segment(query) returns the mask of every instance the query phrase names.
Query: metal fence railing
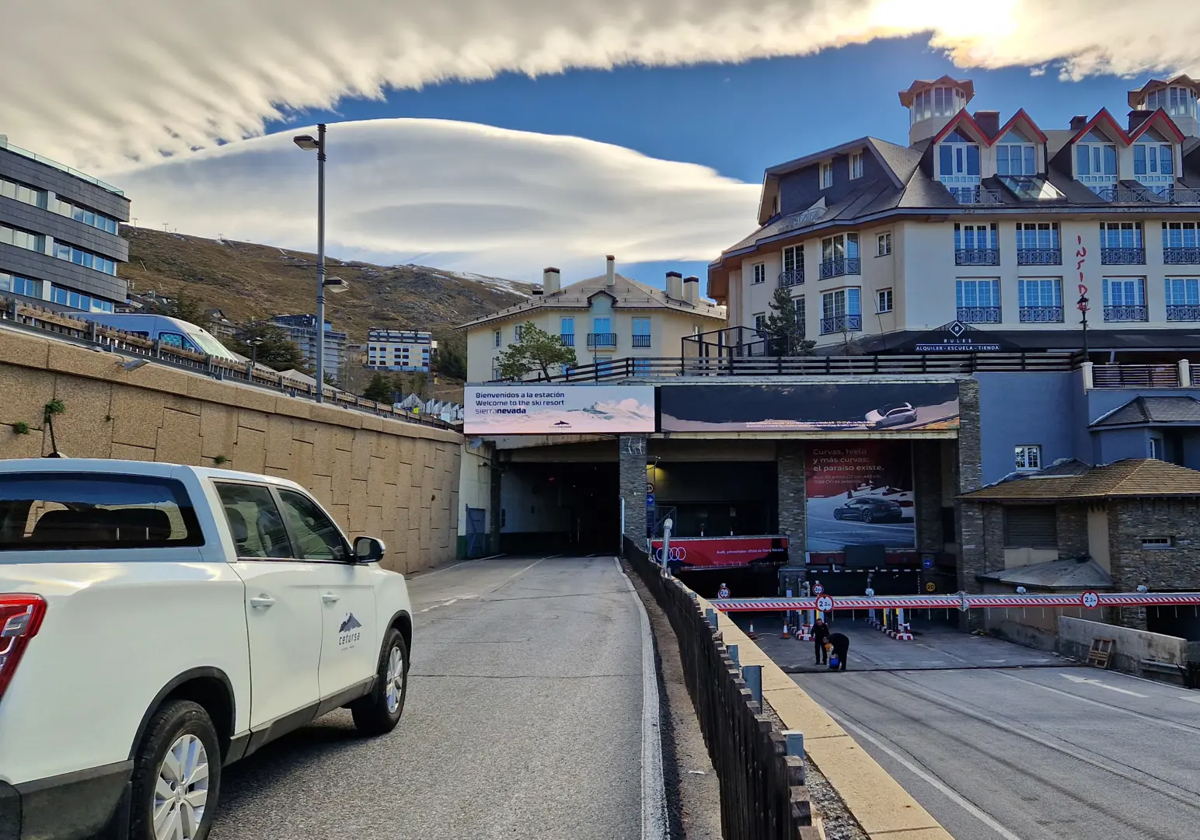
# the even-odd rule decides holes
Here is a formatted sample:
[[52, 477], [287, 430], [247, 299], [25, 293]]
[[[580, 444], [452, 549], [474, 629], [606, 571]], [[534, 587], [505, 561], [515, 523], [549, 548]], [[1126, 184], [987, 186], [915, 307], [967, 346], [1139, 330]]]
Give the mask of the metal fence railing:
[[[36, 334], [59, 336], [77, 344], [143, 358], [151, 362], [206, 375], [218, 380], [239, 381], [288, 396], [311, 400], [316, 398], [316, 385], [298, 381], [261, 365], [254, 366], [194, 352], [76, 318], [15, 299], [0, 295], [0, 320]], [[323, 396], [326, 404], [366, 412], [403, 422], [454, 430], [455, 426], [441, 420], [397, 409], [388, 404], [366, 399], [330, 386], [325, 386]]]
[[678, 642], [686, 682], [719, 783], [723, 837], [727, 840], [816, 840], [820, 835], [813, 822], [802, 756], [787, 755], [786, 740], [772, 719], [763, 713], [719, 633], [706, 619], [692, 593], [676, 580], [663, 578], [660, 569], [634, 541], [625, 538], [625, 556], [670, 621]]

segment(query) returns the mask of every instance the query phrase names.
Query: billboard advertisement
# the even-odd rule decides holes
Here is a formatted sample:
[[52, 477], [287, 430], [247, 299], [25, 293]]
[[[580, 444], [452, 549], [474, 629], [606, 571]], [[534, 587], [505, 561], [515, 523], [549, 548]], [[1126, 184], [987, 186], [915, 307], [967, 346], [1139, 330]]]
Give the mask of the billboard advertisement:
[[953, 430], [959, 428], [958, 384], [954, 382], [941, 383], [873, 384], [737, 385], [699, 385], [662, 387], [660, 396], [661, 432], [732, 431], [765, 431], [780, 432]]
[[915, 506], [911, 443], [880, 440], [863, 440], [809, 445], [806, 455], [807, 550], [812, 553], [842, 553], [847, 546], [880, 546], [889, 549], [916, 549]]
[[652, 386], [599, 385], [519, 385], [469, 386], [465, 389], [464, 433], [470, 435], [654, 433], [655, 429], [655, 390]]
[[[784, 565], [788, 560], [788, 542], [786, 537], [776, 536], [755, 537], [704, 537], [671, 539], [669, 549], [670, 568], [679, 571], [743, 567], [760, 564]], [[651, 544], [654, 559], [661, 564], [663, 556], [663, 539], [654, 539]]]

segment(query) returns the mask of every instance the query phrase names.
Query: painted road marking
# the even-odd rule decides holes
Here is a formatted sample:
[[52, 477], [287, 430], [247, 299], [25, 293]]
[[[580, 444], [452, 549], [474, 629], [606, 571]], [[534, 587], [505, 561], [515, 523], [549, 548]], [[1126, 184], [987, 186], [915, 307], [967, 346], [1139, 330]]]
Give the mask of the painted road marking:
[[933, 787], [968, 813], [993, 830], [1005, 840], [1022, 840], [1021, 838], [939, 779], [907, 759], [879, 739], [862, 728], [851, 723], [842, 715], [829, 710], [826, 705], [825, 711], [845, 729], [874, 745], [912, 773]]
[[1090, 705], [1099, 707], [1120, 714], [1133, 717], [1149, 723], [1157, 724], [1180, 731], [1195, 734], [1200, 731], [1197, 727], [1155, 717], [1118, 706], [1094, 700], [1030, 680], [1000, 671], [992, 671], [996, 676], [1021, 682], [1040, 689]]
[[1064, 678], [1074, 683], [1092, 685], [1116, 692], [1131, 696], [1148, 699], [1148, 695], [1142, 694], [1113, 686], [1107, 684], [1095, 679], [1080, 677], [1068, 674], [1061, 674]]
[[1189, 702], [1200, 703], [1200, 697], [1196, 696], [1185, 696], [1180, 699], [1182, 699]]

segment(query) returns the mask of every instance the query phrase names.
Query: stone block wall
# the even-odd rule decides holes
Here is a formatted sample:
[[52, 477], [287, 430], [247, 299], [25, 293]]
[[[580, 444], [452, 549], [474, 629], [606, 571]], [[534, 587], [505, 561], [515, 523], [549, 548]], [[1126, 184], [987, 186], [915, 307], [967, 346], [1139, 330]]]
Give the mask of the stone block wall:
[[[410, 573], [455, 558], [462, 437], [451, 431], [404, 423], [338, 407], [321, 405], [154, 364], [126, 371], [124, 357], [39, 338], [0, 331], [0, 392], [7, 395], [0, 409], [0, 458], [40, 457], [52, 452], [50, 431], [43, 422], [44, 405], [57, 399], [66, 410], [52, 421], [57, 449], [66, 456], [154, 461], [230, 469], [289, 478], [311, 491], [351, 537], [366, 534], [382, 538], [389, 549], [383, 566]], [[17, 434], [13, 425], [28, 424], [29, 434]]]
[[778, 526], [780, 534], [789, 535], [789, 564], [794, 565], [803, 565], [805, 556], [806, 522], [806, 441], [783, 440], [778, 442], [777, 457]]
[[619, 479], [620, 493], [625, 505], [624, 518], [624, 534], [640, 547], [645, 544], [647, 528], [646, 500], [647, 478], [647, 438], [643, 435], [622, 435], [619, 440]]
[[[1113, 500], [1108, 505], [1111, 573], [1118, 591], [1133, 591], [1143, 583], [1153, 590], [1200, 591], [1200, 503], [1196, 499], [1164, 499]], [[1146, 608], [1121, 608], [1116, 620], [1123, 626], [1142, 629], [1146, 627]], [[1142, 548], [1142, 538], [1171, 537], [1175, 541], [1172, 548]]]

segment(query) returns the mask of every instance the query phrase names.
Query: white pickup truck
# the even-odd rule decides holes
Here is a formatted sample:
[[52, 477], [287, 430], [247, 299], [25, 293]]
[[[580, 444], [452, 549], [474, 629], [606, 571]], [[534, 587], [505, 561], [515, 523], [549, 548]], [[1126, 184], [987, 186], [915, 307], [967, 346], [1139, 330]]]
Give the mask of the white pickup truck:
[[351, 544], [331, 518], [298, 484], [266, 476], [166, 464], [78, 459], [0, 460], [0, 840], [65, 840], [103, 833], [120, 840], [204, 840], [217, 808], [222, 767], [332, 710], [347, 706], [361, 732], [383, 735], [396, 727], [404, 707], [412, 632], [411, 608], [404, 577], [378, 567], [385, 548], [379, 540], [361, 536]]

